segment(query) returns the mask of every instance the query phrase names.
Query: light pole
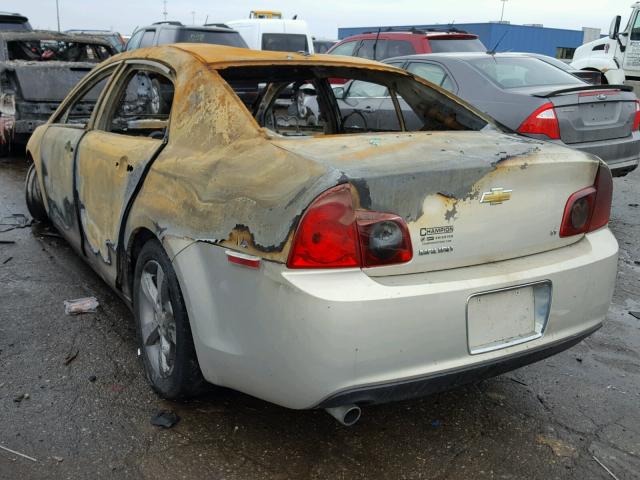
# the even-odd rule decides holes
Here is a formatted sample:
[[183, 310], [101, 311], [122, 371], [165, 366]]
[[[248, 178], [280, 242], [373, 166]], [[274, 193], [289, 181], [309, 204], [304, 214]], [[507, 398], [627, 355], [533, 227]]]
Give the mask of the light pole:
[[167, 0], [163, 0], [163, 12], [162, 12], [165, 22], [167, 19], [167, 14], [168, 16], [167, 7]]
[[501, 0], [502, 4], [502, 9], [501, 13], [500, 22], [501, 23], [503, 22], [504, 14], [505, 5], [508, 0]]
[[61, 31], [60, 27], [60, 23], [59, 6], [59, 0], [56, 0], [56, 5], [57, 23], [57, 29], [59, 33]]
[[192, 25], [195, 25], [195, 13], [196, 13], [195, 11], [191, 11], [192, 17]]

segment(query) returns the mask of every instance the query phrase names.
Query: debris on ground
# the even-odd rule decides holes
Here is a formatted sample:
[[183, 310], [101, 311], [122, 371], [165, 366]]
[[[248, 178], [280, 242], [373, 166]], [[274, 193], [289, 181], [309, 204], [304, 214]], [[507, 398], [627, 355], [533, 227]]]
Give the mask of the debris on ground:
[[72, 300], [68, 300], [64, 301], [65, 314], [70, 315], [74, 315], [88, 313], [95, 313], [97, 308], [99, 305], [98, 300], [94, 297], [86, 297]]
[[1, 445], [0, 444], [0, 449], [11, 453], [19, 456], [25, 458], [34, 462], [36, 462], [38, 461], [34, 458], [19, 452], [13, 450], [8, 448]]
[[583, 361], [584, 360], [580, 357], [577, 357], [575, 358], [577, 362], [582, 363]]
[[59, 463], [63, 462], [63, 457], [56, 456], [52, 456], [52, 459]]
[[614, 480], [619, 480], [617, 476], [608, 468], [596, 457], [593, 454], [592, 457]]
[[439, 420], [434, 420], [431, 422], [431, 426], [434, 428], [438, 428], [442, 426], [442, 422]]
[[13, 399], [14, 402], [19, 403], [23, 400], [29, 399], [30, 397], [31, 396], [27, 393], [23, 393]]
[[636, 207], [640, 206], [640, 204], [636, 203], [629, 203], [628, 206], [632, 207]]
[[537, 438], [538, 443], [548, 446], [553, 452], [557, 457], [572, 457], [576, 455], [576, 448], [558, 439], [542, 436], [544, 435], [538, 435]]
[[112, 384], [111, 390], [116, 393], [120, 393], [124, 391], [124, 386], [116, 384], [114, 384], [113, 386]]
[[0, 244], [15, 244], [16, 242], [17, 241], [11, 240], [0, 240]]
[[93, 383], [94, 382], [98, 379], [97, 378], [95, 375], [91, 375], [88, 379], [89, 381]]
[[640, 320], [640, 312], [636, 311], [629, 311], [629, 314], [636, 318]]
[[172, 427], [179, 422], [180, 418], [178, 415], [171, 411], [161, 411], [151, 418], [151, 425], [157, 426], [168, 429]]
[[9, 257], [2, 262], [3, 265], [8, 263], [9, 262], [13, 259], [13, 257]]
[[64, 360], [64, 365], [66, 366], [68, 365], [76, 359], [79, 353], [79, 350], [76, 349], [76, 350], [66, 356]]
[[6, 232], [16, 229], [25, 228], [31, 226], [32, 221], [23, 214], [11, 214], [11, 215], [4, 217], [0, 221], [0, 226], [9, 227], [0, 230], [0, 234]]

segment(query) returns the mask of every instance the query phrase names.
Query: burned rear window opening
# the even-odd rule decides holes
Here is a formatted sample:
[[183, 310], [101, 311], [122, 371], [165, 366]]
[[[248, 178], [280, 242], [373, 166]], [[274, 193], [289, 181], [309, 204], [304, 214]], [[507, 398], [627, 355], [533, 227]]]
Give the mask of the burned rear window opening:
[[[442, 93], [417, 81], [410, 76], [399, 73], [364, 68], [296, 65], [268, 65], [264, 66], [231, 67], [217, 70], [242, 101], [259, 125], [283, 136], [309, 136], [354, 133], [419, 131], [480, 130], [487, 126], [487, 121]], [[330, 85], [332, 77], [348, 80], [345, 85]], [[361, 92], [376, 92], [369, 97]]]
[[60, 40], [38, 39], [34, 40], [15, 40], [7, 42], [7, 48], [10, 60], [36, 61], [49, 62], [53, 61], [98, 63], [110, 57], [114, 52], [111, 48], [101, 44], [82, 42], [72, 42]]

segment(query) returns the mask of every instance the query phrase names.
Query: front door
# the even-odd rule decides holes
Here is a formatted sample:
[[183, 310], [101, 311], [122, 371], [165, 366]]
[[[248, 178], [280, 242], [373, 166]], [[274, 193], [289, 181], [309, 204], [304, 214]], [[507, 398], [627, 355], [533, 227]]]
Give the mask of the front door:
[[139, 182], [143, 181], [148, 166], [163, 147], [166, 137], [174, 89], [170, 73], [163, 67], [155, 67], [148, 63], [142, 64], [130, 63], [119, 77], [99, 113], [94, 128], [83, 137], [79, 146], [77, 164], [77, 192], [80, 208], [80, 220], [85, 239], [85, 252], [89, 260], [108, 283], [114, 283], [117, 273], [117, 256], [118, 238], [124, 221], [123, 217]]

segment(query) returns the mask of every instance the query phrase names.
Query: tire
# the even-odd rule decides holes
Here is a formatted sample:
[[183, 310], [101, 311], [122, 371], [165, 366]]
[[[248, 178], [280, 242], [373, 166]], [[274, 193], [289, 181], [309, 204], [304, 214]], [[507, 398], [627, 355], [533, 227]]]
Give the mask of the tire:
[[143, 246], [136, 263], [134, 281], [134, 311], [139, 351], [146, 376], [154, 391], [164, 398], [171, 400], [190, 397], [200, 393], [205, 383], [198, 362], [195, 350], [187, 312], [175, 272], [168, 257], [159, 241], [152, 239]]
[[34, 164], [32, 162], [28, 170], [25, 183], [25, 195], [27, 207], [29, 212], [34, 219], [39, 222], [48, 222], [48, 216], [44, 206], [36, 172]]

